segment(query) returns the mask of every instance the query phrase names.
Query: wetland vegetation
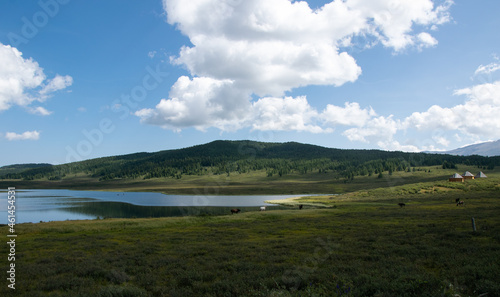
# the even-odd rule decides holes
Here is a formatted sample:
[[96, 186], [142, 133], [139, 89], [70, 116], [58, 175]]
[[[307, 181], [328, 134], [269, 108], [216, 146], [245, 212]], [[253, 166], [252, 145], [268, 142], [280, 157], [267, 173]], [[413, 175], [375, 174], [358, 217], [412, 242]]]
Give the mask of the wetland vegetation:
[[[249, 211], [234, 215], [202, 215], [173, 218], [119, 219], [56, 222], [18, 225], [16, 266], [19, 270], [15, 296], [384, 296], [480, 296], [500, 296], [498, 277], [500, 252], [500, 187], [500, 173], [490, 171], [488, 179], [454, 183], [444, 181], [426, 182], [358, 191], [334, 196], [306, 197], [296, 202], [306, 204], [302, 211], [294, 206], [283, 210]], [[1, 296], [8, 296], [10, 290], [5, 286], [0, 289]], [[465, 201], [465, 206], [455, 206], [456, 197]], [[471, 217], [476, 219], [477, 231], [472, 232]], [[315, 208], [317, 202], [331, 207]], [[0, 251], [5, 254], [8, 248], [5, 244]], [[400, 208], [397, 203], [406, 202], [406, 207]]]

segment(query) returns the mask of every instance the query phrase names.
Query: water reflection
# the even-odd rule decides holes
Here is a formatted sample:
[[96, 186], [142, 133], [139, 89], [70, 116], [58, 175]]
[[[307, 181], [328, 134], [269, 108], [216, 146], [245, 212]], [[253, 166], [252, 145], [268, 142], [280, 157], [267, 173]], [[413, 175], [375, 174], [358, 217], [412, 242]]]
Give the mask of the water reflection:
[[[142, 206], [125, 203], [115, 202], [89, 202], [85, 203], [80, 203], [80, 205], [67, 208], [65, 208], [65, 211], [76, 213], [89, 215], [102, 218], [147, 218], [164, 217], [187, 216], [223, 215], [232, 213], [230, 211], [233, 207], [219, 207], [207, 206], [203, 207], [187, 206], [178, 206], [174, 207], [168, 206]], [[259, 211], [259, 207], [239, 207], [243, 211]], [[276, 206], [268, 206], [267, 209], [283, 209], [286, 207]]]
[[[16, 223], [39, 222], [103, 218], [145, 218], [154, 217], [219, 215], [230, 214], [230, 209], [237, 207], [243, 211], [258, 211], [260, 206], [266, 205], [268, 209], [280, 209], [284, 207], [264, 203], [265, 200], [285, 199], [296, 195], [221, 196], [167, 195], [159, 193], [115, 192], [81, 191], [63, 190], [16, 190]], [[0, 212], [4, 214], [0, 223], [7, 222], [7, 192], [0, 192]]]

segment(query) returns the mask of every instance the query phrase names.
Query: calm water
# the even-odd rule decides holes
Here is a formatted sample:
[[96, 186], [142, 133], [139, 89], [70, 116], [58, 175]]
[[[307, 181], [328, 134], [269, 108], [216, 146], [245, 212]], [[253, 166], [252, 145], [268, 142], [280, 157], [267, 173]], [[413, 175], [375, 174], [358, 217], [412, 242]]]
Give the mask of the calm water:
[[[258, 211], [259, 207], [265, 205], [272, 209], [284, 207], [264, 203], [265, 200], [283, 199], [291, 197], [296, 197], [302, 195], [281, 195], [229, 196], [210, 196], [166, 195], [160, 193], [112, 192], [58, 190], [16, 190], [16, 223], [58, 221], [103, 218], [159, 217], [171, 216], [229, 214], [231, 208], [237, 207], [244, 211]], [[4, 190], [0, 195], [0, 212], [2, 216], [0, 223], [7, 223], [7, 194]]]

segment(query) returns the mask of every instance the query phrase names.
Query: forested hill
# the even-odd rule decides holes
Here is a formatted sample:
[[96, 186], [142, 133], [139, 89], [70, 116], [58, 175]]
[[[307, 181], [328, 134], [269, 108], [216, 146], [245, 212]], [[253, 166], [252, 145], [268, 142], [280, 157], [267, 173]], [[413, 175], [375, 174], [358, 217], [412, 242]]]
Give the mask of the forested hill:
[[407, 171], [416, 166], [431, 166], [438, 165], [448, 168], [453, 168], [455, 164], [464, 164], [492, 168], [500, 164], [500, 157], [465, 156], [456, 156], [436, 154], [393, 152], [377, 150], [353, 150], [335, 149], [293, 142], [283, 143], [269, 143], [249, 141], [216, 141], [205, 144], [181, 149], [162, 151], [154, 153], [138, 153], [126, 155], [101, 158], [53, 166], [49, 165], [6, 173], [0, 172], [0, 179], [20, 179], [29, 180], [47, 178], [51, 180], [61, 179], [68, 175], [82, 174], [103, 180], [121, 178], [146, 179], [160, 177], [182, 178], [183, 175], [194, 175], [244, 173], [260, 170], [265, 170], [268, 176], [277, 175], [281, 176], [292, 173], [304, 174], [310, 172], [337, 172], [341, 177], [350, 178], [357, 175], [369, 175], [376, 174], [386, 171]]
[[27, 164], [17, 164], [0, 167], [0, 176], [11, 173], [17, 173], [25, 171], [29, 169], [45, 167], [53, 165], [46, 163], [39, 163], [41, 164], [35, 163], [29, 163]]

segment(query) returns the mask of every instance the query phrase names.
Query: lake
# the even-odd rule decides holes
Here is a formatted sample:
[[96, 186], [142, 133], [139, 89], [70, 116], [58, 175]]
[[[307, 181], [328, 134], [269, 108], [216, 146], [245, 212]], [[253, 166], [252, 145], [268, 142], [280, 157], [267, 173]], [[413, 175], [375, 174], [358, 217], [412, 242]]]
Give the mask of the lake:
[[[237, 207], [243, 211], [258, 211], [260, 206], [266, 206], [271, 209], [283, 209], [287, 207], [263, 203], [267, 200], [285, 199], [285, 198], [302, 196], [304, 195], [259, 195], [237, 196], [167, 195], [161, 193], [137, 192], [108, 192], [90, 191], [56, 190], [16, 190], [16, 223], [40, 222], [105, 218], [139, 218], [196, 215], [218, 215], [229, 214], [231, 208]], [[0, 212], [4, 215], [0, 222], [7, 222], [7, 194], [4, 190], [0, 195]]]

